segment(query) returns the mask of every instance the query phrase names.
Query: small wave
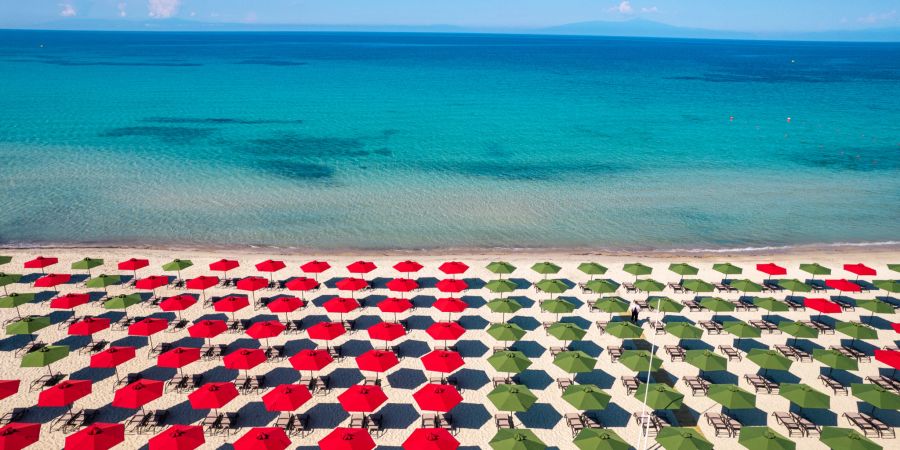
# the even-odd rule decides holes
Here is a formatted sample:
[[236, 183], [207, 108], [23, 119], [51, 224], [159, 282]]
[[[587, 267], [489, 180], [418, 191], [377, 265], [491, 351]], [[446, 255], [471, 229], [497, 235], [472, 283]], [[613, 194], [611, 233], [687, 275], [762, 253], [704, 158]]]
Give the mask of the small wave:
[[747, 247], [727, 248], [682, 248], [663, 250], [662, 253], [746, 253], [772, 251], [779, 251], [808, 248], [812, 249], [825, 247], [828, 248], [851, 247], [872, 247], [895, 246], [900, 245], [900, 241], [879, 241], [875, 242], [843, 242], [814, 244], [792, 245], [770, 246]]

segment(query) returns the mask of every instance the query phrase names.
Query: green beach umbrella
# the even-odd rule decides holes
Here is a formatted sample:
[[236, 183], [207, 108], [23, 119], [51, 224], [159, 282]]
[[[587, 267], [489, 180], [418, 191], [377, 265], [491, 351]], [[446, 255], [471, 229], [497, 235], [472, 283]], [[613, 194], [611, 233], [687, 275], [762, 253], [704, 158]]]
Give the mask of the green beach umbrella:
[[594, 275], [602, 275], [606, 273], [608, 269], [600, 264], [593, 262], [587, 262], [579, 264], [578, 269], [582, 272], [591, 276], [591, 281]]
[[893, 271], [896, 272], [900, 273], [900, 264], [887, 264], [888, 269]]
[[495, 436], [488, 442], [493, 450], [544, 450], [548, 447], [530, 430], [526, 429], [499, 429]]
[[802, 292], [806, 293], [812, 291], [812, 286], [809, 285], [796, 279], [784, 279], [776, 281], [776, 284], [784, 289], [790, 290], [792, 297], [794, 292]]
[[0, 272], [0, 284], [4, 289], [4, 295], [8, 295], [7, 285], [19, 282], [23, 275], [17, 274], [12, 274], [4, 273]]
[[756, 398], [755, 394], [749, 392], [733, 384], [710, 384], [707, 394], [707, 397], [720, 404], [725, 408], [729, 410], [751, 409], [755, 408], [755, 402]]
[[495, 261], [487, 264], [486, 268], [491, 272], [500, 276], [501, 280], [503, 274], [511, 274], [516, 270], [516, 266], [504, 261]]
[[738, 437], [738, 443], [743, 446], [751, 450], [796, 450], [796, 444], [792, 441], [768, 427], [764, 426], [757, 426], [753, 427], [742, 427], [741, 431]]
[[11, 323], [6, 326], [6, 333], [9, 335], [23, 335], [32, 334], [36, 331], [50, 326], [51, 322], [50, 318], [45, 316], [37, 316], [35, 317], [27, 317]]
[[607, 429], [585, 428], [578, 433], [573, 442], [579, 450], [628, 450], [632, 448], [631, 445], [626, 442], [614, 432]]
[[635, 282], [634, 285], [639, 290], [650, 293], [662, 291], [666, 287], [661, 283], [651, 279], [643, 279]]
[[120, 284], [122, 281], [120, 275], [113, 275], [101, 274], [97, 276], [92, 278], [91, 278], [86, 281], [85, 285], [90, 288], [101, 288], [106, 290], [108, 286]]
[[723, 299], [715, 297], [705, 297], [700, 300], [700, 305], [707, 309], [716, 313], [721, 312], [729, 312], [735, 310], [735, 305]]
[[505, 314], [510, 313], [514, 313], [521, 309], [522, 305], [513, 299], [505, 298], [500, 298], [498, 299], [494, 299], [487, 303], [487, 307], [493, 312], [502, 314], [502, 321], [505, 322]]
[[813, 358], [828, 366], [829, 366], [829, 375], [833, 369], [846, 370], [858, 370], [858, 362], [856, 359], [848, 357], [835, 349], [813, 349]]
[[872, 312], [872, 316], [876, 313], [881, 314], [893, 314], [895, 311], [894, 307], [890, 304], [886, 302], [880, 300], [874, 299], [869, 299], [867, 300], [856, 300], [856, 306], [867, 310]]
[[622, 339], [638, 339], [643, 333], [643, 329], [629, 322], [622, 321], [610, 322], [606, 327], [606, 333]]
[[700, 370], [700, 374], [711, 371], [722, 371], [727, 370], [727, 361], [724, 357], [706, 349], [699, 349], [697, 350], [689, 350], [685, 352], [685, 362], [696, 367]]
[[670, 322], [665, 325], [665, 330], [669, 333], [681, 339], [701, 339], [703, 332], [703, 330], [687, 322]]
[[702, 434], [697, 428], [681, 427], [665, 427], [660, 430], [656, 437], [656, 441], [660, 446], [666, 450], [712, 450], [714, 445], [704, 438]]
[[536, 283], [536, 287], [543, 292], [548, 293], [554, 294], [558, 294], [566, 292], [569, 288], [562, 280], [554, 279], [546, 279], [540, 281]]
[[738, 338], [738, 342], [743, 338], [755, 338], [761, 336], [761, 330], [742, 321], [724, 321], [722, 324], [724, 330]]
[[10, 262], [11, 262], [12, 258], [11, 256], [1, 255], [0, 256], [0, 265], [4, 265]]
[[537, 397], [524, 385], [508, 384], [500, 384], [487, 394], [487, 398], [491, 401], [498, 410], [512, 412], [522, 412], [526, 411], [537, 401]]
[[18, 317], [21, 317], [18, 307], [21, 305], [32, 302], [35, 297], [35, 293], [13, 293], [0, 298], [0, 308], [6, 309], [11, 308], [15, 308]]
[[141, 302], [142, 300], [138, 294], [121, 294], [106, 300], [103, 304], [104, 309], [121, 309], [125, 311], [125, 315], [127, 316], [127, 308]]
[[592, 384], [573, 384], [566, 388], [561, 397], [575, 408], [582, 411], [589, 410], [602, 410], [606, 408], [612, 397], [597, 386]]
[[893, 293], [900, 293], [900, 281], [896, 280], [875, 280], [871, 283], [877, 287], [888, 292]]
[[620, 297], [614, 296], [612, 297], [602, 297], [597, 300], [594, 307], [602, 311], [610, 314], [610, 319], [612, 318], [612, 314], [617, 313], [622, 313], [628, 311], [629, 307], [629, 302]]
[[639, 263], [628, 263], [623, 266], [623, 271], [624, 271], [637, 277], [641, 275], [648, 275], [652, 272], [652, 268], [643, 264]]
[[90, 269], [100, 266], [104, 264], [104, 259], [99, 259], [86, 257], [81, 260], [72, 263], [70, 267], [74, 270], [86, 270], [89, 277], [91, 276]]
[[699, 271], [699, 269], [695, 267], [685, 263], [673, 263], [669, 265], [668, 270], [681, 276], [682, 278], [687, 275], [696, 275]]
[[592, 280], [586, 283], [585, 287], [594, 293], [604, 294], [605, 293], [613, 293], [618, 289], [619, 285], [609, 280], [598, 279], [596, 280]]
[[509, 350], [495, 353], [488, 358], [489, 364], [497, 371], [509, 373], [520, 373], [529, 367], [532, 363], [522, 352]]
[[539, 262], [532, 265], [531, 269], [536, 272], [545, 276], [546, 280], [547, 275], [554, 274], [558, 273], [561, 269], [559, 266], [551, 262]]
[[883, 447], [875, 443], [862, 435], [855, 430], [837, 427], [826, 426], [822, 428], [819, 440], [828, 447], [833, 450], [881, 450]]
[[649, 351], [643, 350], [624, 350], [619, 360], [619, 362], [634, 372], [643, 372], [647, 371], [654, 372], [660, 369], [663, 362], [660, 358], [651, 355]]
[[721, 273], [724, 275], [737, 275], [742, 274], [742, 268], [739, 267], [731, 263], [717, 263], [712, 266], [713, 270]]
[[517, 325], [509, 323], [502, 323], [500, 324], [491, 324], [487, 330], [487, 333], [499, 341], [517, 341], [523, 337], [527, 332]]
[[490, 292], [495, 293], [507, 293], [515, 291], [517, 287], [516, 283], [508, 280], [491, 280], [486, 283], [485, 286]]
[[594, 370], [597, 360], [591, 357], [582, 351], [566, 351], [558, 354], [554, 359], [554, 364], [561, 369], [568, 373], [588, 373]]
[[873, 384], [852, 383], [851, 387], [853, 395], [863, 401], [870, 404], [879, 409], [894, 410], [900, 410], [900, 396], [877, 385]]
[[830, 275], [832, 270], [828, 268], [817, 263], [805, 263], [799, 265], [800, 270], [801, 270], [812, 275], [814, 280], [816, 275]]
[[742, 279], [740, 280], [734, 280], [729, 283], [729, 286], [738, 290], [743, 293], [750, 292], [761, 292], [764, 287], [748, 279]]
[[648, 305], [653, 309], [664, 313], [676, 313], [681, 311], [684, 309], [684, 305], [667, 297], [653, 297], [648, 300]]
[[851, 347], [856, 339], [865, 340], [877, 339], [878, 335], [876, 330], [864, 324], [857, 322], [838, 322], [834, 325], [834, 329], [852, 338]]
[[699, 279], [689, 279], [681, 282], [682, 286], [694, 292], [711, 292], [714, 290], [714, 286], [711, 284]]
[[649, 384], [640, 384], [635, 392], [634, 397], [643, 402], [650, 408], [654, 410], [675, 410], [681, 407], [684, 395], [666, 384], [660, 383], [653, 383]]
[[754, 348], [747, 353], [747, 358], [759, 366], [764, 369], [764, 375], [769, 370], [776, 370], [785, 371], [789, 370], [793, 361], [785, 357], [775, 350], [768, 349]]
[[41, 348], [37, 350], [26, 353], [21, 360], [20, 367], [47, 367], [49, 372], [52, 374], [52, 370], [50, 369], [49, 365], [66, 357], [69, 353], [69, 346], [63, 345], [49, 345]]
[[819, 334], [818, 330], [802, 323], [795, 321], [783, 321], [778, 324], [778, 329], [794, 337], [794, 344], [798, 338], [813, 339], [817, 338]]
[[573, 323], [566, 323], [558, 322], [548, 326], [547, 333], [563, 341], [572, 341], [581, 340], [587, 332]]
[[826, 409], [830, 408], [830, 397], [826, 394], [820, 392], [805, 384], [781, 383], [779, 387], [779, 395], [787, 399], [801, 408]]
[[181, 278], [180, 271], [190, 267], [193, 265], [192, 261], [188, 260], [175, 259], [170, 262], [163, 265], [162, 268], [165, 271], [176, 271], [178, 275], [178, 278]]
[[573, 303], [560, 299], [554, 299], [550, 300], [545, 300], [540, 303], [540, 308], [544, 311], [556, 314], [556, 320], [559, 321], [559, 314], [569, 313], [573, 312], [576, 307]]
[[752, 299], [752, 303], [756, 306], [765, 310], [772, 312], [784, 312], [789, 311], [790, 308], [788, 304], [770, 297], [758, 297]]

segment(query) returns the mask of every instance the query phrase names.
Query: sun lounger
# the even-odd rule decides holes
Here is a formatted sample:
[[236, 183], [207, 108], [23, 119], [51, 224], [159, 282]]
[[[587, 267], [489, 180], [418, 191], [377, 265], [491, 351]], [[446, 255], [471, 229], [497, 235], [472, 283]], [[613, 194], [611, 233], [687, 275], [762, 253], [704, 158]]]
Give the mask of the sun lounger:
[[606, 328], [608, 324], [608, 321], [596, 321], [595, 323], [597, 328], [600, 332], [600, 334], [605, 334]]
[[144, 411], [140, 411], [127, 419], [124, 425], [124, 430], [126, 434], [139, 434], [142, 432], [142, 428], [146, 426], [149, 422], [150, 418], [150, 414]]
[[201, 422], [200, 425], [208, 435], [215, 434], [218, 429], [224, 414], [209, 413]]
[[558, 387], [561, 391], [565, 391], [566, 389], [574, 384], [573, 380], [569, 378], [557, 378], [556, 381]]
[[83, 427], [91, 424], [97, 416], [98, 412], [97, 410], [89, 409], [83, 409], [75, 413], [75, 414], [71, 421], [69, 421], [63, 425], [62, 430], [65, 433], [71, 433]]
[[583, 412], [580, 416], [586, 428], [599, 429], [603, 428], [603, 426], [599, 419], [588, 415]]
[[728, 302], [732, 304], [734, 307], [735, 311], [748, 311], [749, 308], [748, 308], [746, 303], [742, 302], [739, 300], [729, 300]]
[[684, 361], [686, 355], [685, 351], [682, 347], [675, 345], [665, 345], [664, 348], [666, 352], [669, 356], [671, 361]]
[[779, 389], [779, 385], [761, 376], [757, 375], [745, 374], [744, 378], [754, 389], [756, 393], [778, 394]]
[[65, 374], [44, 374], [37, 379], [31, 382], [29, 390], [34, 391], [42, 390], [47, 387], [55, 386], [57, 384], [65, 378]]
[[15, 356], [20, 356], [40, 349], [46, 346], [47, 344], [41, 341], [33, 341], [20, 348], [15, 351]]
[[105, 340], [99, 340], [101, 341], [92, 342], [78, 350], [80, 354], [96, 353], [101, 351], [110, 343]]
[[669, 423], [652, 412], [646, 412], [640, 413], [636, 412], [632, 414], [638, 426], [642, 428], [642, 434], [649, 437], [656, 436], [661, 429], [669, 425]]
[[645, 310], [649, 311], [651, 309], [649, 303], [646, 299], [636, 299], [632, 302], [641, 310]]
[[681, 302], [684, 306], [688, 308], [689, 312], [699, 312], [705, 309], [707, 309], [700, 304], [700, 303], [694, 300], [685, 300]]
[[338, 346], [328, 347], [329, 355], [335, 360], [339, 361], [343, 359], [343, 355], [341, 350], [341, 346], [337, 345]]
[[757, 328], [761, 330], [761, 332], [766, 332], [772, 334], [781, 334], [781, 330], [773, 323], [763, 320], [750, 320], [749, 323], [752, 326]]
[[849, 358], [856, 359], [860, 362], [870, 362], [871, 358], [867, 355], [851, 347], [845, 346], [841, 346], [833, 345], [828, 348], [837, 351], [843, 355]]
[[797, 414], [791, 413], [802, 428], [806, 436], [816, 435], [817, 436], [820, 434], [821, 428], [813, 423], [807, 419]]
[[494, 420], [496, 428], [501, 429], [510, 429], [514, 428], [513, 418], [511, 414], [507, 413], [498, 413], [494, 415]]
[[[84, 318], [74, 315], [58, 323], [58, 330], [67, 329], [71, 325]], [[9, 321], [14, 321], [19, 320], [18, 318], [14, 318]], [[89, 317], [88, 315], [83, 317]]]
[[634, 293], [638, 292], [638, 290], [633, 283], [628, 282], [624, 282], [620, 285], [626, 290], [626, 293]]
[[430, 376], [429, 379], [429, 383], [434, 384], [443, 384], [455, 387], [459, 390], [461, 390], [458, 385], [458, 381], [455, 377], [451, 376], [447, 377], [441, 376]]
[[493, 353], [496, 353], [510, 350], [510, 346], [509, 346], [505, 344], [501, 344], [499, 345], [494, 345], [492, 348]]
[[713, 427], [715, 436], [718, 437], [732, 437], [732, 432], [723, 416], [718, 413], [709, 413], [704, 413], [704, 417], [706, 418], [707, 424]]
[[806, 309], [804, 305], [789, 298], [786, 298], [785, 301], [788, 305], [791, 310], [794, 311], [800, 310], [803, 311]]
[[793, 437], [795, 434], [801, 437], [805, 436], [804, 429], [791, 413], [787, 412], [774, 412], [773, 415], [775, 418], [777, 423], [785, 427], [788, 431], [788, 437]]
[[[587, 300], [586, 303], [587, 306], [589, 311], [593, 311], [596, 307], [597, 300]], [[584, 289], [586, 288], [582, 288], [584, 293]], [[581, 284], [582, 286], [584, 285], [582, 284]]]
[[381, 385], [381, 381], [377, 376], [373, 375], [366, 375], [363, 380], [361, 384], [363, 385], [370, 386], [379, 386]]
[[318, 376], [311, 381], [310, 389], [314, 395], [327, 395], [330, 391], [330, 376]]
[[823, 334], [834, 334], [835, 331], [834, 328], [823, 323], [815, 320], [809, 320], [805, 321], [799, 321], [800, 323], [816, 329]]
[[164, 353], [172, 349], [172, 344], [168, 343], [159, 343], [149, 350], [149, 356], [155, 356]]
[[580, 433], [585, 427], [579, 413], [566, 413], [564, 417], [573, 437]]
[[607, 346], [607, 352], [609, 355], [612, 362], [616, 362], [622, 356], [623, 352], [623, 347], [619, 346]]
[[274, 345], [266, 348], [265, 353], [267, 360], [275, 362], [281, 361], [286, 358], [286, 351], [284, 345]]
[[877, 377], [866, 377], [867, 380], [876, 385], [886, 390], [893, 391], [900, 394], [900, 381], [893, 380], [893, 379], [884, 375], [881, 375]]
[[842, 311], [846, 312], [851, 311], [855, 311], [855, 306], [851, 303], [846, 301], [846, 300], [839, 298], [835, 298], [834, 301], [836, 303], [841, 307]]
[[699, 321], [698, 324], [709, 334], [721, 334], [723, 331], [723, 327], [719, 323], [709, 320], [704, 321]]
[[5, 426], [9, 424], [14, 422], [18, 422], [28, 413], [29, 409], [27, 408], [13, 408], [12, 410], [6, 413], [2, 416], [0, 416], [0, 426]]
[[177, 320], [172, 323], [165, 332], [172, 333], [178, 332], [184, 329], [189, 323], [189, 321], [185, 319], [180, 319], [182, 320]]
[[893, 439], [896, 437], [894, 429], [879, 419], [873, 417], [867, 414], [863, 413], [859, 413], [859, 416], [866, 420], [873, 425], [878, 432], [880, 438], [888, 438]]
[[542, 322], [542, 327], [545, 332], [545, 334], [549, 335], [548, 331], [549, 329], [553, 324], [553, 322]]
[[776, 280], [766, 280], [763, 282], [763, 286], [769, 290], [771, 292], [780, 292], [784, 290], [780, 285], [778, 285]]
[[555, 346], [551, 346], [549, 350], [552, 357], [555, 357], [561, 353], [566, 351], [567, 350], [563, 347]]
[[721, 353], [727, 357], [729, 361], [734, 360], [741, 361], [742, 357], [737, 349], [729, 345], [719, 345], [718, 348]]
[[880, 437], [880, 434], [873, 424], [867, 420], [859, 413], [847, 412], [841, 415], [846, 418], [850, 424], [857, 428], [865, 437]]
[[717, 292], [736, 292], [739, 291], [735, 288], [723, 283], [713, 283], [714, 287]]
[[710, 384], [709, 382], [699, 377], [695, 376], [686, 376], [681, 379], [688, 385], [691, 390], [693, 396], [705, 396], [707, 395]]
[[663, 323], [659, 321], [651, 321], [650, 320], [649, 325], [654, 331], [656, 335], [666, 334], [665, 327]]
[[687, 289], [683, 287], [680, 283], [670, 282], [668, 284], [667, 282], [667, 287], [673, 290], [674, 293], [684, 293], [688, 291]]
[[496, 387], [502, 384], [513, 384], [512, 378], [507, 376], [494, 376], [492, 379], [493, 386]]
[[370, 414], [365, 417], [365, 422], [364, 427], [368, 430], [370, 434], [374, 436], [378, 436], [382, 435], [385, 431], [382, 426], [382, 416], [379, 414]]
[[349, 319], [344, 319], [346, 320], [342, 320], [342, 324], [346, 332], [351, 333], [355, 332], [355, 320]]
[[620, 380], [622, 384], [626, 389], [626, 395], [630, 395], [634, 393], [639, 387], [640, 381], [637, 377], [633, 376], [621, 376]]

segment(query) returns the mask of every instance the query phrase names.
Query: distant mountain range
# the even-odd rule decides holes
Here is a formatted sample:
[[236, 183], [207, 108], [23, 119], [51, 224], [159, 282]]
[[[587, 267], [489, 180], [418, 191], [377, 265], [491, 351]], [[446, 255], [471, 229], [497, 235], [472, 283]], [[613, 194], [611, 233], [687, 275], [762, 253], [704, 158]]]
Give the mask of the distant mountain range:
[[267, 24], [249, 23], [215, 23], [177, 19], [119, 20], [79, 19], [75, 18], [42, 23], [30, 28], [37, 29], [62, 30], [156, 31], [299, 31], [378, 32], [461, 33], [533, 34], [681, 38], [757, 40], [863, 41], [900, 42], [900, 27], [838, 30], [807, 32], [746, 32], [680, 27], [643, 19], [636, 19], [624, 21], [589, 21], [537, 28], [465, 27], [449, 25], [328, 25]]

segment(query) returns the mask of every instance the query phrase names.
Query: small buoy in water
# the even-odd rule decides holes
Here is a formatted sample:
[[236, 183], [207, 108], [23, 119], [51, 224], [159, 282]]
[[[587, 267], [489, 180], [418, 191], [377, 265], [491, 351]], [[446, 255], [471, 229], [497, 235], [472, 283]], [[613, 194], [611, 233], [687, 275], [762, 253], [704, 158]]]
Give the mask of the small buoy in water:
[[791, 117], [787, 117], [786, 121], [789, 123], [791, 122]]
[[40, 48], [44, 48], [44, 44], [40, 44], [39, 47]]
[[791, 61], [792, 64], [796, 62], [795, 61], [793, 58]]
[[734, 120], [734, 116], [730, 116], [729, 120], [732, 121]]

